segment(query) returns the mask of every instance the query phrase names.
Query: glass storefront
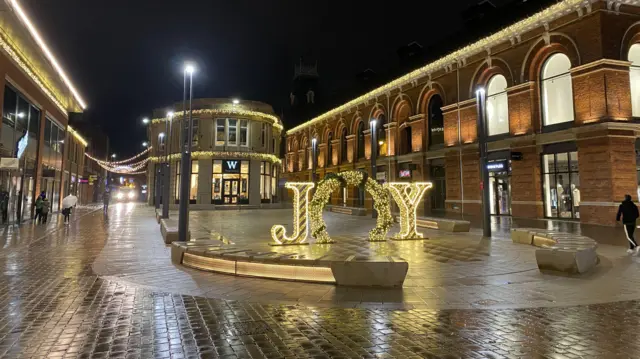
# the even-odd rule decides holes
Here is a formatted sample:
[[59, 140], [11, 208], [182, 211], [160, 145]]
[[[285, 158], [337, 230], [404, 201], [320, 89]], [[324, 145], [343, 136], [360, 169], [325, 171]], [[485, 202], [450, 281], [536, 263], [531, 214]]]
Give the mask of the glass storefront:
[[545, 216], [550, 218], [579, 219], [580, 195], [580, 187], [578, 167], [578, 153], [575, 151], [562, 153], [546, 154], [542, 155], [542, 171], [544, 190]]
[[211, 202], [214, 204], [249, 204], [249, 161], [243, 160], [213, 160], [212, 183], [212, 197]]
[[261, 162], [260, 189], [261, 201], [264, 203], [269, 203], [275, 200], [276, 195], [277, 179], [277, 166], [272, 165], [270, 162]]
[[[195, 204], [197, 199], [198, 185], [198, 179], [199, 167], [198, 160], [192, 160], [191, 165], [190, 181], [189, 194], [189, 203]], [[176, 161], [175, 199], [175, 203], [179, 205], [180, 197], [181, 170], [181, 161]]]
[[508, 160], [503, 160], [501, 161], [488, 162], [487, 166], [489, 173], [490, 210], [491, 215], [511, 215], [511, 195], [510, 172], [510, 164]]

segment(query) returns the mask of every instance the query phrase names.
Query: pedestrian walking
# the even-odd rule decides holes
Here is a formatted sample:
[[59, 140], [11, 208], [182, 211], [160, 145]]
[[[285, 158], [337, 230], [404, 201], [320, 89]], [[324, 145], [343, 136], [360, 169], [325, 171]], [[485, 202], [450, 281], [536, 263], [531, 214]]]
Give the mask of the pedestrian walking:
[[631, 196], [627, 193], [624, 200], [620, 205], [616, 217], [616, 221], [620, 221], [622, 218], [622, 223], [624, 228], [625, 234], [629, 243], [630, 248], [626, 252], [630, 254], [635, 252], [637, 254], [640, 249], [634, 237], [634, 233], [636, 225], [636, 221], [640, 215], [638, 208], [633, 202]]
[[35, 212], [34, 221], [37, 223], [42, 218], [43, 198], [41, 194], [36, 200], [34, 205], [35, 207]]
[[43, 200], [43, 202], [41, 214], [41, 223], [46, 224], [48, 218], [48, 214], [51, 206], [50, 200], [49, 202], [48, 198], [44, 197]]
[[72, 209], [76, 206], [77, 202], [77, 197], [72, 194], [67, 195], [62, 201], [62, 213], [64, 217], [64, 223], [68, 223], [69, 219]]
[[103, 209], [105, 213], [106, 211], [107, 213], [111, 195], [110, 192], [111, 191], [106, 190], [105, 191], [103, 195]]

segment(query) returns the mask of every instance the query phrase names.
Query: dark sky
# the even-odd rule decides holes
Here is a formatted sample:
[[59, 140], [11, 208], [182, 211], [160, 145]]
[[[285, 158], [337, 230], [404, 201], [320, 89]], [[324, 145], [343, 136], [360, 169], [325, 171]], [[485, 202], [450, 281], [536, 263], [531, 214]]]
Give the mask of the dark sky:
[[462, 27], [461, 11], [477, 1], [471, 0], [370, 1], [358, 0], [224, 0], [21, 0], [24, 6], [89, 106], [84, 118], [103, 127], [110, 137], [112, 145], [121, 158], [140, 150], [146, 134], [140, 118], [151, 115], [151, 110], [182, 100], [182, 64], [184, 60], [194, 60], [199, 68], [194, 81], [194, 97], [235, 97], [263, 101], [272, 104], [278, 112], [287, 101], [295, 64], [301, 55], [312, 55], [318, 62], [323, 88], [345, 89], [359, 72], [369, 67], [382, 74], [398, 65], [396, 49], [414, 40], [426, 46], [441, 42]]

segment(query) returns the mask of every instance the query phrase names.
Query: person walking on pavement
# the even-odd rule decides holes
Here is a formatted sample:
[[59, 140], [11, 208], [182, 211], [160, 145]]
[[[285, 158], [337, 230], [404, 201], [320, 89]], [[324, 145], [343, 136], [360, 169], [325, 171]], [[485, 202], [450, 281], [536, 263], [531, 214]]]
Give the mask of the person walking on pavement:
[[40, 220], [42, 219], [43, 198], [43, 197], [41, 194], [36, 200], [35, 203], [35, 213], [34, 220], [36, 223]]
[[616, 221], [620, 221], [622, 218], [622, 223], [624, 228], [625, 234], [629, 243], [630, 248], [626, 252], [630, 254], [635, 252], [637, 254], [640, 248], [634, 238], [634, 233], [636, 225], [636, 221], [640, 215], [638, 208], [633, 202], [631, 196], [627, 193], [624, 200], [620, 205], [616, 217]]
[[103, 208], [104, 212], [107, 212], [108, 210], [110, 199], [110, 191], [106, 190], [103, 195]]
[[71, 213], [72, 209], [77, 203], [77, 197], [72, 194], [67, 195], [62, 201], [62, 213], [64, 216], [64, 223], [68, 223], [69, 221], [69, 217]]
[[42, 208], [41, 213], [41, 223], [46, 224], [51, 204], [48, 198], [44, 197], [43, 200]]

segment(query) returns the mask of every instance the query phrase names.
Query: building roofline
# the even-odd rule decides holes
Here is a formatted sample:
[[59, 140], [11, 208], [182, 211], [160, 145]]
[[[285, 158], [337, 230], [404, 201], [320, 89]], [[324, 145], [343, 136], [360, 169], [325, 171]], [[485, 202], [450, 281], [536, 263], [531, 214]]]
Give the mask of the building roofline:
[[553, 5], [495, 33], [451, 53], [441, 58], [408, 73], [346, 103], [320, 115], [287, 131], [286, 134], [291, 134], [339, 114], [373, 98], [386, 94], [406, 84], [417, 80], [434, 72], [465, 60], [469, 57], [485, 51], [493, 46], [503, 42], [519, 38], [521, 34], [546, 24], [562, 16], [585, 7], [589, 13], [592, 4], [601, 0], [565, 0]]

